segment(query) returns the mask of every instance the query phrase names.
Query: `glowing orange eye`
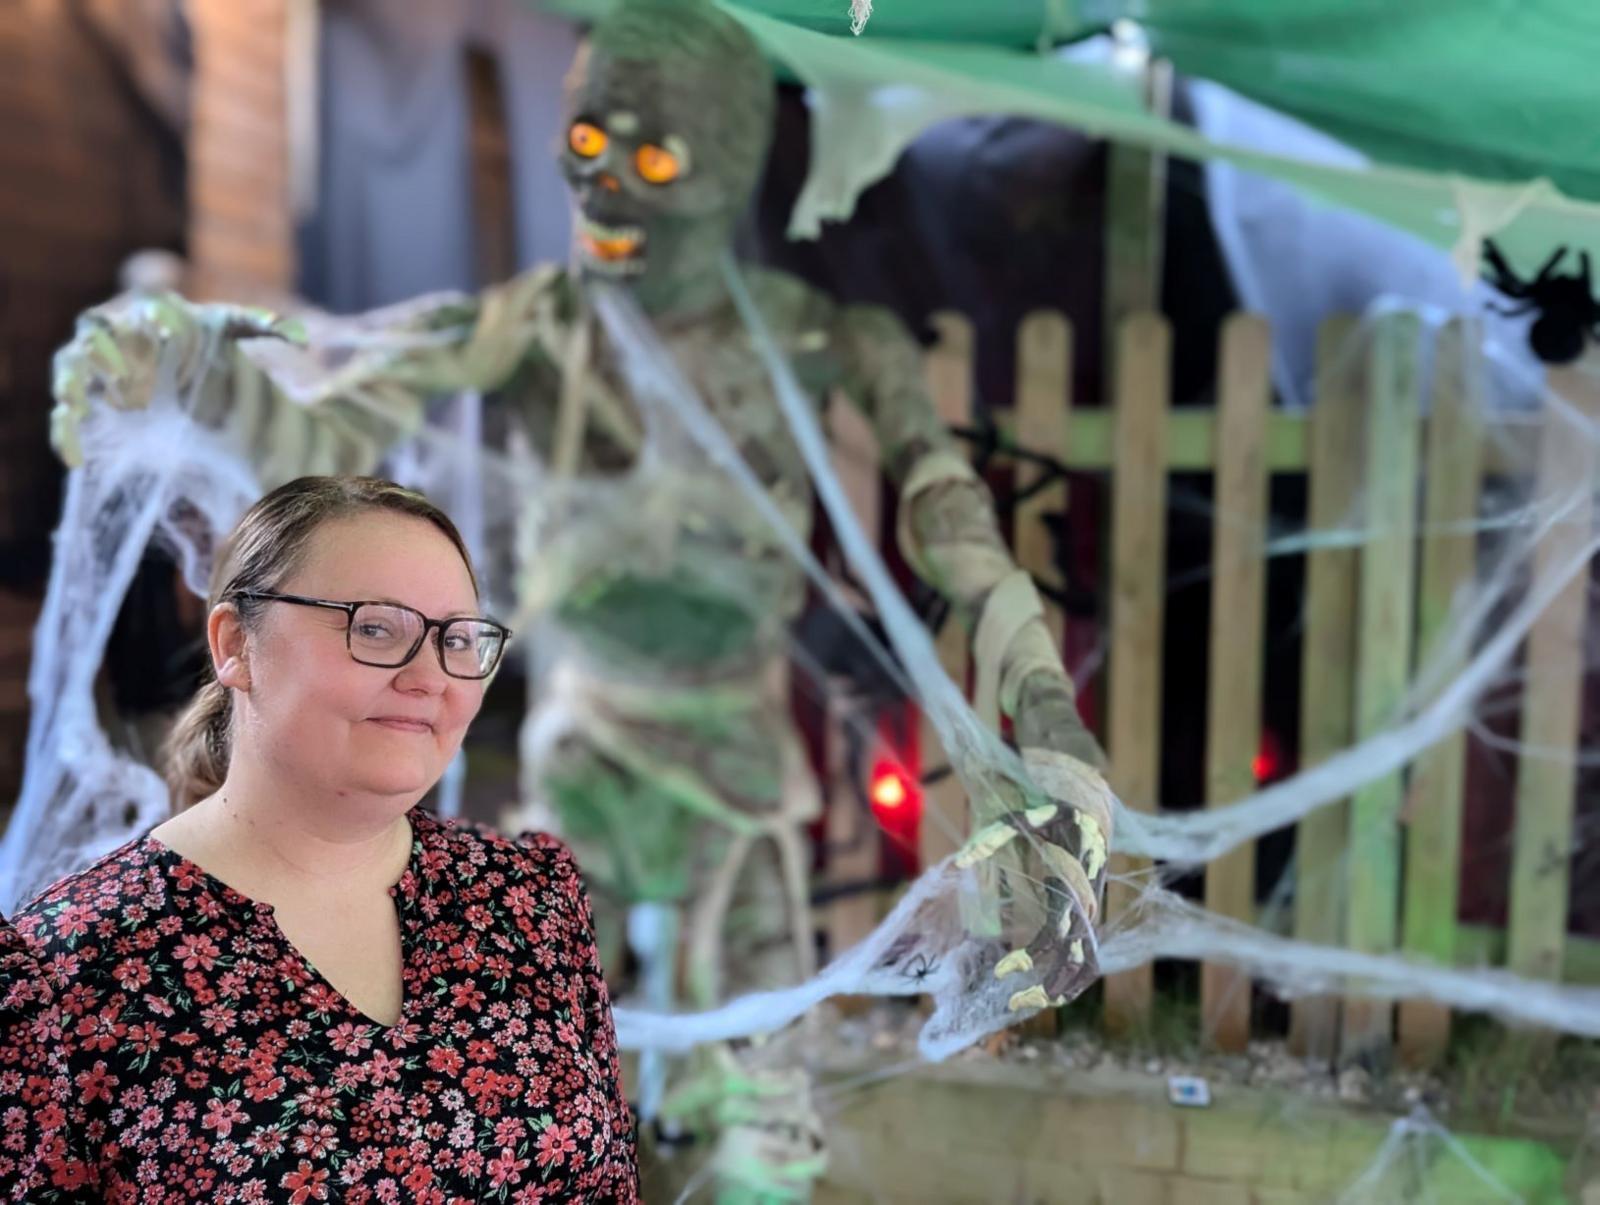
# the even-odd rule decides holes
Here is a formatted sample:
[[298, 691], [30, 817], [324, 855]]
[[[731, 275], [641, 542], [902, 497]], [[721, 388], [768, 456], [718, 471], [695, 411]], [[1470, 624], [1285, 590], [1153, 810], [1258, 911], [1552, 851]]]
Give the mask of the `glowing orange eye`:
[[665, 148], [647, 144], [639, 148], [635, 157], [635, 165], [640, 176], [649, 183], [659, 185], [669, 183], [677, 178], [681, 172], [681, 166], [677, 157]]
[[608, 136], [602, 129], [590, 123], [577, 121], [569, 130], [569, 145], [573, 152], [583, 158], [595, 158], [604, 152], [608, 144]]

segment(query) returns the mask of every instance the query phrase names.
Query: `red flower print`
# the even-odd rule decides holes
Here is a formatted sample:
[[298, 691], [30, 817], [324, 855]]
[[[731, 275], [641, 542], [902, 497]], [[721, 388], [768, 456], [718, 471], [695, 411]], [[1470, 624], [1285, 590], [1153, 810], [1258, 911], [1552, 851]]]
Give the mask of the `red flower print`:
[[230, 1135], [234, 1126], [248, 1120], [248, 1116], [236, 1099], [213, 1099], [208, 1104], [206, 1114], [201, 1123], [204, 1129], [215, 1129], [219, 1138], [225, 1138]]
[[308, 1161], [301, 1160], [296, 1170], [285, 1174], [279, 1182], [279, 1187], [292, 1190], [290, 1198], [291, 1205], [301, 1205], [308, 1201], [324, 1201], [328, 1199], [328, 1190], [326, 1184], [329, 1174], [328, 1169], [314, 1169]]
[[530, 1165], [527, 1159], [516, 1160], [514, 1151], [509, 1148], [503, 1148], [498, 1157], [490, 1161], [488, 1165], [491, 1188], [499, 1189], [511, 1181], [520, 1179], [520, 1173]]
[[229, 1031], [234, 1027], [236, 1016], [235, 1010], [220, 1004], [216, 1004], [204, 1009], [201, 1015], [203, 1027], [212, 1033], [220, 1035]]
[[69, 940], [85, 935], [93, 922], [99, 918], [93, 909], [78, 903], [69, 903], [55, 918], [56, 931]]
[[221, 952], [220, 947], [205, 934], [191, 934], [183, 937], [174, 948], [173, 955], [186, 970], [211, 970]]
[[135, 991], [142, 988], [151, 981], [151, 972], [145, 960], [129, 958], [119, 963], [112, 973], [113, 980], [126, 991]]
[[432, 1181], [434, 1173], [427, 1164], [419, 1164], [409, 1169], [401, 1183], [412, 1193], [416, 1193], [427, 1187]]
[[69, 1205], [85, 1196], [122, 1205], [283, 1205], [465, 1205], [469, 1202], [639, 1201], [632, 1132], [581, 882], [565, 848], [541, 835], [514, 840], [413, 809], [413, 859], [396, 890], [407, 1004], [401, 1023], [385, 1028], [364, 1019], [250, 903], [157, 843], [138, 839], [30, 901], [10, 924], [0, 917], [0, 960], [22, 950], [25, 970], [0, 979], [0, 1199]]
[[466, 1063], [458, 1050], [451, 1046], [438, 1046], [429, 1052], [425, 1061], [429, 1069], [443, 1075], [455, 1076]]
[[458, 1009], [465, 1009], [475, 1012], [480, 1011], [485, 995], [483, 991], [470, 981], [465, 981], [454, 984], [451, 989], [451, 1000], [452, 1006]]
[[577, 1148], [575, 1139], [569, 1127], [553, 1123], [540, 1134], [537, 1143], [537, 1159], [540, 1167], [558, 1166], [565, 1163], [569, 1155], [575, 1153]]
[[103, 1012], [92, 1016], [85, 1016], [76, 1027], [76, 1035], [85, 1050], [104, 1052], [115, 1048], [126, 1034], [127, 1026], [117, 1020], [116, 1015]]
[[309, 1155], [313, 1158], [321, 1158], [338, 1145], [335, 1128], [328, 1124], [319, 1125], [312, 1121], [302, 1122], [290, 1148], [297, 1154]]
[[475, 1066], [468, 1070], [462, 1082], [463, 1088], [470, 1097], [478, 1098], [493, 1092], [497, 1077], [495, 1071], [482, 1066]]
[[79, 1073], [75, 1079], [80, 1091], [79, 1102], [86, 1104], [101, 1100], [108, 1104], [112, 1102], [111, 1089], [121, 1081], [109, 1073], [106, 1063], [102, 1060], [97, 1060], [90, 1071]]
[[400, 1080], [403, 1063], [377, 1050], [367, 1064], [370, 1082], [375, 1085]]
[[344, 1054], [360, 1054], [372, 1045], [372, 1031], [370, 1026], [353, 1024], [348, 1021], [335, 1027], [329, 1035], [329, 1042], [337, 1052]]

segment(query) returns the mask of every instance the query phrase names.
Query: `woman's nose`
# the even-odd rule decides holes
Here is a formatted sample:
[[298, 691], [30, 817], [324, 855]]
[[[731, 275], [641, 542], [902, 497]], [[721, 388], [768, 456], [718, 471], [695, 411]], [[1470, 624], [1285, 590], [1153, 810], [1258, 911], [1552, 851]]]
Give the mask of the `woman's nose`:
[[439, 660], [436, 640], [428, 639], [411, 660], [398, 671], [395, 681], [397, 688], [411, 692], [431, 694], [441, 693], [448, 686], [449, 678], [445, 673]]

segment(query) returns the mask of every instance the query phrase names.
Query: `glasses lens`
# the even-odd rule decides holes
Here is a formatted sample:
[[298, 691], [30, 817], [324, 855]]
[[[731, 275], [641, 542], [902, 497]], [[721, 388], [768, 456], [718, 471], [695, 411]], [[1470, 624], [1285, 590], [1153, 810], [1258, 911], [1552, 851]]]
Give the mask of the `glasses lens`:
[[465, 678], [480, 678], [488, 676], [494, 669], [502, 653], [504, 642], [504, 631], [496, 625], [482, 620], [462, 619], [452, 621], [443, 628], [440, 634], [440, 647], [446, 672], [454, 676]]
[[404, 662], [416, 644], [423, 629], [422, 616], [406, 608], [379, 604], [364, 604], [356, 609], [350, 627], [350, 651], [355, 658], [370, 665], [392, 667]]

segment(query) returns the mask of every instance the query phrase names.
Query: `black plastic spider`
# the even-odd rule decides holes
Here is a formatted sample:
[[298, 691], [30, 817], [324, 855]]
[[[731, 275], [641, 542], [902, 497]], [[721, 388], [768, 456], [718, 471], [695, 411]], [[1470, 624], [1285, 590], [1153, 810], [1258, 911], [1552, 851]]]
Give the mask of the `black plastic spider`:
[[1586, 338], [1600, 339], [1600, 304], [1593, 292], [1589, 252], [1579, 252], [1579, 271], [1573, 275], [1556, 275], [1556, 270], [1567, 254], [1567, 247], [1557, 247], [1530, 282], [1518, 277], [1493, 242], [1485, 241], [1485, 256], [1489, 267], [1484, 276], [1491, 286], [1517, 304], [1510, 307], [1491, 307], [1508, 317], [1538, 311], [1529, 333], [1530, 346], [1539, 359], [1550, 364], [1569, 364], [1582, 355]]
[[937, 972], [939, 965], [938, 960], [930, 960], [923, 953], [918, 953], [909, 962], [902, 972], [905, 978], [911, 980], [920, 987], [930, 976]]

